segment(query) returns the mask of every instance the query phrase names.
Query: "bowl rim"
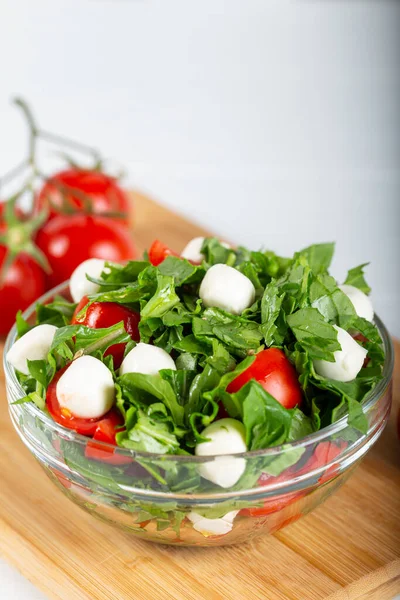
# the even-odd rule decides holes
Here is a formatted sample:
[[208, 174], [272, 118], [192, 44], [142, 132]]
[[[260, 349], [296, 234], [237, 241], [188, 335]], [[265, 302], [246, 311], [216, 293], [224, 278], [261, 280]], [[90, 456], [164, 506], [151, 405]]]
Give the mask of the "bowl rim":
[[[272, 457], [291, 450], [326, 440], [348, 427], [347, 414], [334, 423], [298, 440], [269, 448], [225, 455], [225, 457], [231, 456], [248, 459], [266, 457]], [[386, 327], [378, 316], [374, 314], [374, 321], [377, 326], [383, 342], [385, 354], [385, 359], [382, 378], [361, 404], [365, 412], [370, 411], [379, 401], [391, 380], [394, 366], [394, 349], [392, 340]], [[203, 463], [218, 459], [222, 455], [210, 455], [204, 456], [165, 454], [142, 452], [113, 445], [106, 442], [96, 441], [96, 445], [110, 451], [117, 450], [117, 454], [135, 459], [160, 460], [164, 462]], [[20, 409], [37, 418], [51, 431], [60, 434], [62, 438], [86, 445], [89, 438], [63, 426], [57, 423], [33, 403], [19, 404]], [[3, 355], [3, 366], [6, 378], [6, 385], [12, 385], [16, 393], [21, 397], [26, 395], [17, 378], [14, 367], [7, 361], [7, 354], [15, 340], [17, 331], [15, 322], [6, 339]], [[43, 304], [58, 295], [64, 295], [69, 289], [69, 279], [48, 291], [40, 297], [25, 310], [22, 315], [24, 319], [30, 319], [34, 316], [37, 304]], [[362, 437], [367, 439], [374, 428], [373, 425]], [[352, 447], [351, 443], [346, 450]]]

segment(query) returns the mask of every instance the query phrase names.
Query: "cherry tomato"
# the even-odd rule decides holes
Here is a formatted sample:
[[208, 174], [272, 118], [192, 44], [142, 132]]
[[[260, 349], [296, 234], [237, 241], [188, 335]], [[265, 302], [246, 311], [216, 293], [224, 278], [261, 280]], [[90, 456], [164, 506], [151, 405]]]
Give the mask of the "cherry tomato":
[[[93, 436], [93, 440], [104, 442], [116, 446], [116, 432], [121, 430], [121, 426], [124, 424], [124, 420], [120, 412], [114, 407], [98, 424]], [[132, 459], [126, 456], [115, 454], [114, 449], [105, 447], [92, 441], [89, 441], [85, 449], [85, 457], [110, 464], [119, 465], [128, 464], [132, 463]]]
[[[7, 269], [4, 280], [0, 284], [0, 304], [1, 308], [0, 319], [0, 336], [6, 335], [14, 323], [16, 314], [19, 309], [24, 310], [45, 292], [45, 276], [40, 266], [27, 254], [22, 253], [18, 255]], [[0, 244], [0, 273], [7, 253], [6, 247]]]
[[283, 406], [289, 409], [300, 405], [302, 401], [302, 394], [296, 371], [281, 349], [271, 348], [259, 352], [250, 367], [243, 372], [228, 385], [227, 390], [230, 394], [236, 392], [244, 386], [249, 381], [254, 379], [260, 383], [264, 389], [268, 392]]
[[[90, 305], [82, 318], [78, 319], [78, 314], [86, 305], [89, 300], [87, 296], [82, 298], [75, 311], [72, 320], [72, 324], [81, 324], [94, 329], [109, 327], [123, 321], [126, 332], [130, 335], [133, 340], [140, 341], [140, 336], [138, 326], [140, 319], [140, 314], [126, 307], [114, 302], [95, 302]], [[114, 368], [119, 368], [123, 359], [126, 344], [122, 343], [110, 346], [105, 353], [105, 355], [113, 355]]]
[[59, 213], [80, 212], [96, 214], [122, 214], [118, 219], [125, 224], [129, 224], [129, 200], [127, 195], [115, 179], [99, 171], [85, 170], [80, 170], [73, 168], [57, 173], [46, 182], [36, 199], [36, 210], [47, 208], [51, 219]]
[[148, 252], [149, 256], [149, 260], [152, 265], [157, 266], [163, 262], [167, 256], [178, 256], [178, 254], [169, 248], [159, 240], [155, 240], [152, 244]]
[[[19, 252], [12, 262], [3, 273], [3, 268], [8, 252], [7, 248], [4, 244], [0, 243], [0, 272], [3, 278], [0, 282], [0, 337], [5, 336], [15, 322], [15, 317], [18, 310], [24, 310], [45, 292], [45, 276], [43, 270], [31, 256], [23, 251]], [[0, 204], [0, 235], [5, 235], [7, 231], [8, 227], [4, 217], [6, 207], [4, 202]], [[20, 208], [16, 207], [14, 211], [20, 223], [22, 223], [26, 220], [26, 216]], [[21, 232], [15, 231], [17, 241]], [[10, 248], [12, 250], [13, 243], [11, 241]]]
[[68, 279], [76, 267], [85, 260], [91, 258], [100, 258], [116, 262], [122, 262], [136, 257], [136, 250], [128, 229], [119, 223], [103, 217], [76, 214], [71, 216], [59, 215], [55, 217], [43, 226], [39, 231], [36, 238], [36, 243], [48, 258], [52, 272], [47, 278], [47, 284], [50, 288]]
[[77, 433], [88, 436], [93, 436], [100, 421], [108, 416], [108, 414], [96, 419], [86, 419], [73, 416], [68, 410], [61, 407], [57, 398], [56, 387], [60, 378], [70, 365], [71, 363], [56, 373], [47, 390], [46, 397], [46, 406], [53, 419], [58, 423], [69, 429], [75, 430]]

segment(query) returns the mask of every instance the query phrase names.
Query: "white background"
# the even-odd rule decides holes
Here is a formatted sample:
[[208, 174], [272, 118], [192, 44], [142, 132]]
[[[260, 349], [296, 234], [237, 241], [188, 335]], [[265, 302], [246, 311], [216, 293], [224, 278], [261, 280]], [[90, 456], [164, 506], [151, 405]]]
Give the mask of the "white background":
[[[136, 0], [1, 0], [0, 13], [1, 30], [0, 43], [0, 172], [18, 162], [24, 150], [25, 131], [20, 115], [10, 107], [9, 98], [19, 93], [29, 100], [44, 127], [99, 146], [106, 155], [119, 159], [129, 172], [128, 183], [152, 194], [155, 198], [233, 240], [256, 248], [262, 245], [287, 254], [314, 241], [338, 240], [334, 272], [340, 280], [350, 266], [371, 260], [368, 273], [376, 308], [395, 335], [400, 335], [399, 301], [400, 151], [399, 117], [400, 99], [399, 46], [400, 4], [389, 0]], [[0, 572], [7, 598], [35, 598], [14, 592], [5, 567]]]

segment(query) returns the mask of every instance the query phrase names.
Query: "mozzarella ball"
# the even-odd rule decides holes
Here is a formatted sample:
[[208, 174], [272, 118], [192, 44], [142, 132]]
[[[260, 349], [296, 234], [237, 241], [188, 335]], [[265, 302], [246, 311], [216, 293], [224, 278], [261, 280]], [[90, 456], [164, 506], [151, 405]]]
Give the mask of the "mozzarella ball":
[[194, 263], [201, 263], [205, 256], [201, 253], [201, 249], [205, 238], [203, 237], [196, 237], [189, 241], [187, 245], [184, 248], [181, 253], [181, 257], [186, 259]]
[[109, 369], [98, 359], [91, 356], [83, 356], [73, 361], [57, 382], [56, 391], [57, 400], [62, 408], [66, 409], [74, 416], [87, 419], [98, 418], [104, 415], [110, 410], [114, 403], [115, 391], [113, 378]]
[[168, 353], [159, 347], [144, 343], [138, 343], [127, 355], [122, 362], [119, 373], [122, 375], [129, 373], [139, 373], [151, 375], [157, 374], [161, 369], [169, 369], [176, 370], [175, 362]]
[[35, 327], [29, 331], [14, 343], [7, 355], [8, 362], [16, 369], [25, 375], [29, 375], [27, 360], [45, 360], [51, 347], [57, 329], [54, 325], [43, 324]]
[[86, 274], [94, 278], [100, 278], [101, 274], [104, 270], [106, 261], [101, 259], [93, 258], [81, 263], [72, 273], [69, 286], [71, 295], [74, 302], [78, 303], [83, 297], [95, 294], [99, 291], [99, 287], [97, 284], [93, 283], [86, 278]]
[[216, 264], [207, 271], [200, 286], [199, 295], [206, 307], [217, 307], [239, 316], [244, 310], [252, 305], [255, 299], [255, 289], [252, 282], [244, 275], [234, 268], [224, 264]]
[[204, 456], [217, 455], [213, 461], [205, 463], [199, 465], [199, 472], [202, 477], [224, 488], [232, 487], [238, 481], [245, 471], [246, 465], [245, 459], [225, 455], [241, 453], [247, 450], [245, 439], [245, 427], [241, 422], [231, 418], [225, 418], [214, 422], [203, 430], [201, 434], [204, 438], [209, 438], [209, 441], [198, 443], [195, 448], [195, 454], [198, 456]]
[[232, 511], [226, 514], [222, 518], [211, 519], [204, 517], [195, 511], [191, 511], [187, 516], [189, 520], [193, 523], [193, 528], [201, 533], [206, 537], [213, 535], [224, 535], [228, 533], [232, 530], [234, 518], [235, 518], [239, 511]]
[[[201, 249], [205, 239], [204, 237], [196, 237], [189, 241], [181, 253], [181, 257], [186, 259], [194, 263], [200, 264], [203, 260], [206, 257], [201, 253]], [[222, 246], [228, 249], [230, 248], [230, 245], [224, 242], [220, 242]]]
[[334, 358], [334, 362], [322, 360], [314, 360], [314, 368], [317, 374], [323, 377], [343, 382], [349, 382], [356, 378], [357, 375], [363, 366], [364, 361], [367, 355], [367, 350], [357, 343], [348, 332], [337, 326], [334, 326], [337, 331], [337, 339], [342, 349], [333, 353]]
[[373, 321], [374, 312], [372, 303], [370, 299], [364, 292], [357, 288], [352, 285], [344, 284], [337, 287], [342, 290], [341, 291], [345, 293], [351, 301], [358, 316], [363, 318], [371, 322]]

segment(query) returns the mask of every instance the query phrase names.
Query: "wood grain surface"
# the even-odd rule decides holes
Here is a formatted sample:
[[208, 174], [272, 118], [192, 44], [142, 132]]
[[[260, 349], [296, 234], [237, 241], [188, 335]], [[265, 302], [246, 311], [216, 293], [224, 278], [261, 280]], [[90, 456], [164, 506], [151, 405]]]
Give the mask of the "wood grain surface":
[[[397, 437], [395, 423], [399, 407], [400, 345], [396, 343], [397, 357], [394, 386], [394, 406], [390, 422], [381, 438], [349, 480], [336, 494], [311, 514], [272, 536], [264, 536], [242, 546], [201, 549], [160, 546], [141, 541], [96, 520], [69, 501], [48, 479], [14, 432], [8, 417], [3, 374], [0, 383], [0, 553], [49, 597], [62, 600], [215, 600], [231, 599], [276, 600], [391, 600], [400, 590], [400, 443]], [[140, 251], [157, 236], [179, 251], [188, 239], [205, 231], [139, 194], [135, 194], [134, 233]]]

